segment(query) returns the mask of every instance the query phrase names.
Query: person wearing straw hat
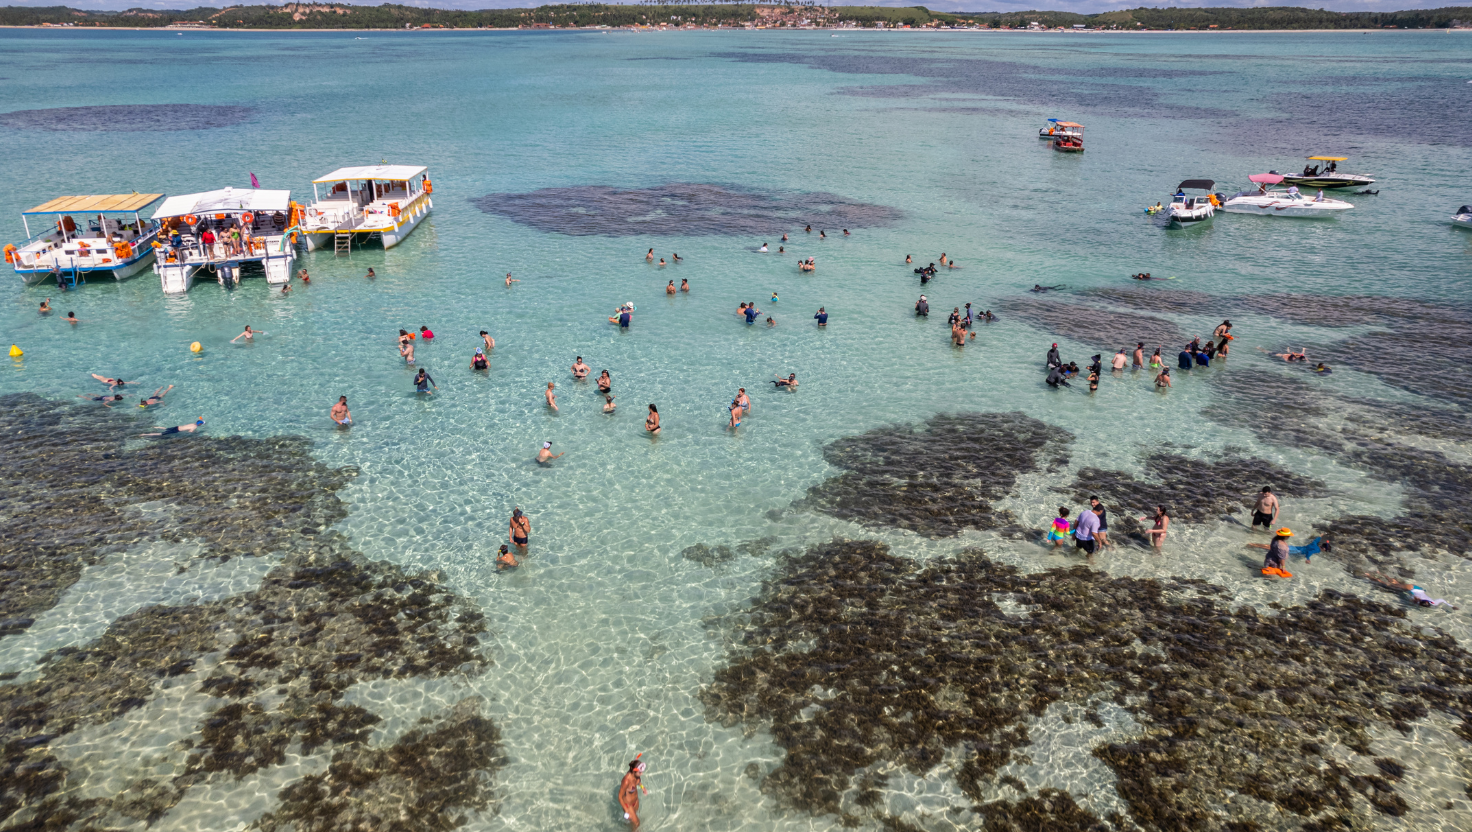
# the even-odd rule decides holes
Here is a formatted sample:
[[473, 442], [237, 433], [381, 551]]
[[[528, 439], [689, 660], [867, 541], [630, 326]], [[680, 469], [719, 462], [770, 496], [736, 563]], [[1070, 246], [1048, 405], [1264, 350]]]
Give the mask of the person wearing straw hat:
[[1262, 570], [1262, 574], [1286, 578], [1292, 577], [1291, 573], [1286, 572], [1283, 568], [1286, 563], [1289, 553], [1288, 539], [1293, 535], [1292, 530], [1284, 526], [1276, 530], [1274, 538], [1269, 545]]

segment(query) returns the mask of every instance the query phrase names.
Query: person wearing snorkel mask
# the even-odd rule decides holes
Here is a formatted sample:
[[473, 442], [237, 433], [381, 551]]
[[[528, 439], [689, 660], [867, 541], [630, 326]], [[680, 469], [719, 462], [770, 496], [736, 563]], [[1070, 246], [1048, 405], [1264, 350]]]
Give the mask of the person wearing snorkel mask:
[[639, 792], [642, 787], [641, 777], [646, 764], [637, 758], [629, 762], [628, 770], [622, 779], [619, 789], [619, 802], [624, 811], [625, 819], [630, 821], [632, 830], [637, 830], [641, 824], [637, 814], [639, 806]]

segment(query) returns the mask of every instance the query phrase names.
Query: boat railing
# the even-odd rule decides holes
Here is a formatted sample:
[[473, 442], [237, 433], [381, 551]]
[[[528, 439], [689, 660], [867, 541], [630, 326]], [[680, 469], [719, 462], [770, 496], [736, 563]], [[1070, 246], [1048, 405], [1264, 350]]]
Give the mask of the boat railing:
[[229, 243], [220, 241], [207, 245], [192, 236], [182, 241], [179, 247], [165, 244], [159, 249], [158, 258], [163, 265], [205, 265], [235, 261], [263, 259], [268, 256], [273, 244], [280, 242], [281, 234], [243, 238], [239, 250]]
[[157, 234], [157, 227], [152, 227], [135, 237], [123, 240], [129, 247], [127, 256], [119, 256], [117, 244], [110, 240], [96, 237], [78, 237], [67, 243], [57, 242], [37, 251], [17, 250], [16, 255], [16, 267], [51, 268], [63, 261], [87, 269], [129, 263], [146, 254]]

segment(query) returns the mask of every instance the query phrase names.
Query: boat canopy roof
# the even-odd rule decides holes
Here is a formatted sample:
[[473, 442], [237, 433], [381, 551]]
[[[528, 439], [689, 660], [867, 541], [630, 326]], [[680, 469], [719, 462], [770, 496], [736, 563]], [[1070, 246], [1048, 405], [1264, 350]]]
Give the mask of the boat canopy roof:
[[1082, 129], [1084, 125], [1075, 122], [1067, 121], [1063, 121], [1056, 119], [1048, 119], [1049, 122], [1055, 124], [1060, 127], [1071, 128], [1078, 128]]
[[1459, 208], [1456, 212], [1458, 214], [1472, 214], [1472, 206], [1464, 205]]
[[1278, 184], [1285, 180], [1282, 175], [1270, 173], [1264, 174], [1253, 174], [1248, 177], [1249, 181], [1262, 184]]
[[169, 197], [154, 214], [155, 219], [230, 211], [285, 211], [289, 207], [290, 190], [271, 190], [226, 188], [209, 192]]
[[1194, 189], [1209, 190], [1214, 187], [1215, 183], [1213, 180], [1205, 179], [1189, 179], [1180, 183], [1177, 190]]
[[367, 166], [344, 167], [314, 180], [314, 184], [331, 183], [354, 180], [397, 181], [408, 181], [426, 172], [428, 167], [405, 165], [371, 165]]
[[109, 195], [69, 196], [58, 197], [24, 212], [24, 215], [69, 213], [79, 213], [83, 214], [115, 212], [135, 212], [163, 198], [164, 194], [135, 194]]
[[1306, 158], [1310, 160], [1335, 162], [1347, 160], [1348, 157], [1320, 156], [1311, 156]]

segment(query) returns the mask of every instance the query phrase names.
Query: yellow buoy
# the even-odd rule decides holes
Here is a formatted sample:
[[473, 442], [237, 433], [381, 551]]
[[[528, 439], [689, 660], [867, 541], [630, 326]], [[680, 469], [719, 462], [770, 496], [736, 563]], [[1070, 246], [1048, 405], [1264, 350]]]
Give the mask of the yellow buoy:
[[13, 344], [8, 352], [11, 357], [19, 357], [23, 356], [23, 352], [18, 346]]
[[196, 353], [200, 353], [202, 350], [202, 346], [200, 342], [196, 341], [191, 344], [190, 347], [191, 352]]

